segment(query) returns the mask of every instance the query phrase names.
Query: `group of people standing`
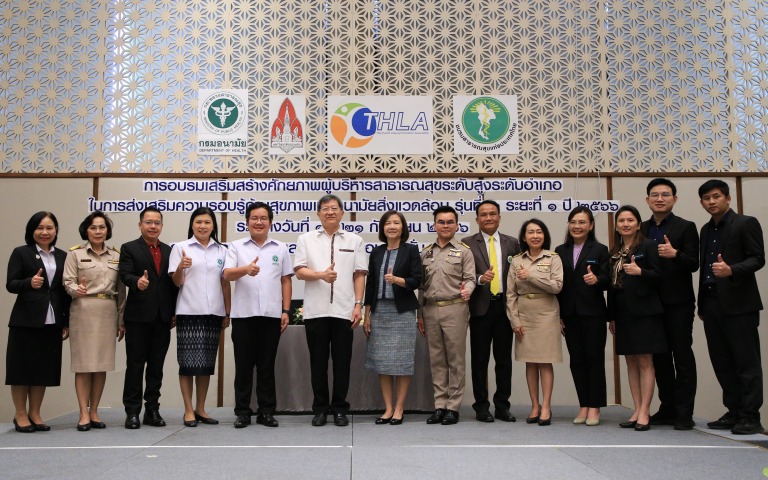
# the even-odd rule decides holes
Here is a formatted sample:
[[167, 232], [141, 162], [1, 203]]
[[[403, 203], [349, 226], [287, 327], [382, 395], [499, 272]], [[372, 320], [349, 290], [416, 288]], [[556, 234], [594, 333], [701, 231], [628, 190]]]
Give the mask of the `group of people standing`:
[[[525, 422], [547, 427], [552, 420], [553, 363], [562, 362], [562, 335], [566, 342], [580, 409], [573, 424], [599, 425], [601, 408], [606, 406], [605, 347], [608, 331], [615, 335], [617, 353], [625, 356], [634, 411], [620, 427], [644, 431], [654, 424], [671, 424], [682, 430], [692, 429], [697, 369], [691, 343], [696, 300], [691, 273], [701, 268], [697, 311], [704, 324], [710, 356], [728, 412], [707, 426], [743, 434], [761, 433], [762, 377], [758, 331], [760, 300], [754, 273], [765, 265], [761, 225], [755, 219], [731, 211], [728, 184], [716, 179], [704, 183], [698, 191], [702, 205], [712, 217], [697, 236], [695, 224], [671, 213], [677, 198], [675, 184], [661, 177], [648, 183], [646, 200], [653, 216], [644, 222], [635, 206], [625, 205], [614, 214], [615, 231], [611, 250], [596, 240], [594, 214], [584, 206], [570, 211], [564, 243], [552, 251], [549, 228], [536, 218], [523, 222], [518, 239], [499, 232], [501, 213], [498, 203], [487, 199], [475, 207], [479, 233], [457, 241], [458, 213], [446, 205], [433, 211], [436, 240], [420, 251], [409, 240], [408, 222], [400, 212], [388, 211], [379, 219], [379, 244], [368, 257], [362, 237], [342, 229], [343, 203], [336, 195], [324, 195], [316, 205], [321, 228], [299, 236], [293, 261], [286, 244], [270, 237], [273, 209], [263, 201], [248, 205], [245, 215], [250, 236], [227, 244], [219, 243], [216, 217], [209, 208], [197, 209], [190, 218], [188, 239], [171, 247], [159, 241], [163, 223], [162, 213], [151, 206], [140, 213], [140, 237], [117, 248], [107, 246], [113, 225], [104, 213], [92, 212], [79, 227], [85, 244], [73, 247], [68, 254], [55, 247], [59, 224], [51, 212], [38, 212], [28, 221], [24, 246], [14, 249], [9, 262], [7, 290], [18, 295], [11, 315], [6, 374], [16, 410], [14, 425], [18, 432], [48, 431], [39, 411], [46, 387], [60, 384], [61, 341], [69, 337], [80, 415], [77, 429], [106, 428], [97, 411], [108, 371], [114, 370], [115, 344], [125, 336], [127, 364], [123, 394], [127, 429], [137, 429], [144, 399], [143, 425], [165, 426], [158, 409], [163, 368], [172, 329], [176, 327], [180, 386], [185, 404], [184, 425], [218, 424], [204, 409], [222, 331], [231, 324], [235, 366], [235, 428], [245, 428], [256, 415], [256, 423], [277, 428], [274, 366], [280, 336], [289, 323], [292, 275], [305, 282], [303, 309], [313, 392], [313, 426], [325, 426], [331, 414], [336, 426], [346, 426], [353, 331], [363, 319], [368, 342], [365, 368], [378, 373], [385, 409], [375, 424], [402, 425], [405, 400], [414, 370], [416, 335], [427, 336], [436, 410], [426, 419], [428, 424], [456, 425], [464, 393], [466, 340], [469, 328], [475, 415], [479, 422], [516, 421], [510, 410], [513, 342], [516, 360], [524, 362], [531, 407]], [[489, 400], [488, 369], [491, 353], [495, 361], [496, 391]], [[654, 416], [649, 413], [655, 383], [659, 386], [660, 409]], [[250, 407], [255, 368], [257, 411]], [[332, 359], [333, 383], [329, 389], [328, 360]]]

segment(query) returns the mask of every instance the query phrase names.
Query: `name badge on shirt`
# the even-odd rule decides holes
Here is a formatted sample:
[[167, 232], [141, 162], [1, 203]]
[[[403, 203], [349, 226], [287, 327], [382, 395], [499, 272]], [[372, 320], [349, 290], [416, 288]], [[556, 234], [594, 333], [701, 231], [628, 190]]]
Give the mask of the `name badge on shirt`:
[[113, 264], [119, 264], [119, 260], [114, 260], [110, 259], [109, 261], [108, 259], [108, 263]]
[[80, 262], [90, 262], [93, 260], [89, 259], [87, 259], [83, 258], [85, 259], [80, 259]]
[[550, 272], [551, 266], [551, 264], [549, 263], [540, 263], [536, 265], [537, 270], [540, 272]]
[[339, 249], [339, 252], [343, 252], [354, 253], [354, 250], [352, 249]]
[[643, 254], [639, 254], [634, 256], [635, 260], [639, 260], [644, 258], [645, 255]]
[[587, 258], [586, 263], [592, 265], [596, 265], [598, 264], [598, 260], [596, 259], [588, 259]]
[[273, 265], [279, 265], [279, 257], [277, 255], [273, 255], [272, 258]]
[[456, 249], [452, 249], [448, 252], [448, 256], [451, 257], [461, 257], [461, 251]]

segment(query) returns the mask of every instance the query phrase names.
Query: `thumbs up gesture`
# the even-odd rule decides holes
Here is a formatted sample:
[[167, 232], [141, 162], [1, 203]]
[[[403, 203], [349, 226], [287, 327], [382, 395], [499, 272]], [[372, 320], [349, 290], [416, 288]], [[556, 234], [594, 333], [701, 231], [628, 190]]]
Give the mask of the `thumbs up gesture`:
[[397, 277], [396, 277], [392, 274], [393, 270], [394, 269], [390, 266], [387, 271], [388, 272], [384, 275], [384, 279], [388, 285], [389, 283], [390, 285], [395, 283]]
[[337, 276], [337, 272], [334, 270], [335, 266], [335, 262], [332, 262], [326, 270], [322, 272], [321, 277], [325, 282], [330, 283], [335, 283]]
[[467, 288], [466, 290], [465, 282], [460, 283], [460, 292], [461, 296], [464, 301], [468, 301], [470, 297], [471, 293]]
[[258, 255], [247, 267], [247, 274], [252, 277], [257, 275], [260, 271], [260, 268], [258, 264], [259, 259]]
[[717, 261], [712, 263], [712, 267], [713, 273], [716, 276], [714, 277], [723, 278], [731, 277], [732, 273], [731, 267], [722, 259], [722, 254], [718, 254]]
[[44, 277], [42, 276], [43, 270], [41, 267], [36, 274], [31, 278], [31, 285], [33, 289], [37, 289], [41, 288], [44, 282]]
[[76, 295], [79, 297], [83, 297], [87, 295], [86, 283], [86, 279], [83, 275], [80, 282], [77, 287]]
[[677, 251], [671, 244], [667, 236], [664, 234], [664, 243], [660, 243], [658, 246], [658, 252], [660, 257], [669, 259], [677, 257]]
[[179, 269], [186, 269], [191, 267], [192, 265], [192, 259], [186, 255], [186, 253], [184, 249], [182, 249], [182, 257], [180, 262], [178, 266]]
[[584, 281], [586, 284], [591, 286], [597, 284], [597, 278], [594, 274], [591, 269], [591, 265], [587, 265], [587, 272], [588, 273], [583, 276]]
[[625, 273], [629, 275], [638, 276], [641, 274], [641, 269], [636, 263], [634, 254], [631, 258], [631, 263], [624, 263], [624, 269]]
[[493, 266], [490, 266], [489, 269], [484, 272], [480, 279], [482, 284], [484, 285], [488, 284], [492, 282], [495, 276], [495, 272], [493, 270]]
[[137, 288], [141, 291], [143, 291], [147, 289], [149, 285], [148, 272], [147, 270], [144, 270], [143, 275], [144, 276], [140, 277], [137, 283]]

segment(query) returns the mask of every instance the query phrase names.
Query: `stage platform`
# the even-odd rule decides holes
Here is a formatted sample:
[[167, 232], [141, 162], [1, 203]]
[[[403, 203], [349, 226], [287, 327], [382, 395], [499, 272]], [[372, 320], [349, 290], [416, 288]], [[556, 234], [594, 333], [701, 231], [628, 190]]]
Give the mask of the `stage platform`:
[[103, 409], [102, 418], [108, 425], [108, 429], [76, 432], [78, 417], [74, 412], [48, 421], [52, 431], [29, 434], [15, 433], [11, 423], [0, 424], [0, 479], [146, 479], [167, 480], [216, 479], [356, 479], [364, 480], [443, 479], [641, 479], [764, 479], [763, 469], [768, 467], [768, 451], [750, 443], [768, 440], [765, 435], [739, 436], [708, 430], [703, 419], [696, 419], [698, 426], [691, 432], [676, 431], [671, 427], [654, 427], [648, 432], [620, 429], [618, 423], [627, 419], [630, 410], [616, 405], [603, 410], [601, 426], [592, 427], [570, 423], [578, 409], [573, 406], [554, 406], [553, 425], [546, 427], [526, 424], [527, 406], [513, 406], [512, 411], [518, 418], [517, 423], [479, 423], [470, 407], [463, 408], [458, 426], [425, 425], [427, 414], [407, 414], [403, 426], [373, 425], [374, 415], [350, 415], [349, 427], [311, 427], [311, 415], [277, 415], [281, 427], [269, 428], [255, 424], [243, 429], [234, 429], [232, 408], [211, 409], [210, 414], [222, 422], [216, 426], [183, 427], [181, 408], [160, 410], [169, 426], [158, 428], [144, 426], [135, 432], [123, 429], [124, 414], [121, 410]]

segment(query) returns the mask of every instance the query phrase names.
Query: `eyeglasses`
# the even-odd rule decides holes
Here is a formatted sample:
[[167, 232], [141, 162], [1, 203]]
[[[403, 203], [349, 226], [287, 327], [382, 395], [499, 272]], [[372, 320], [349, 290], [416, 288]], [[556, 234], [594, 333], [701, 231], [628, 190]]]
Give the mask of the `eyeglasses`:
[[253, 217], [249, 217], [249, 221], [256, 222], [261, 221], [259, 222], [265, 223], [269, 222], [269, 218], [265, 216], [266, 217], [251, 216]]
[[164, 222], [160, 221], [144, 220], [143, 222], [142, 220], [142, 224], [149, 227], [150, 226], [162, 226]]
[[323, 207], [325, 208], [321, 208], [320, 211], [322, 213], [336, 213], [340, 211], [341, 210], [337, 207]]
[[582, 227], [587, 225], [591, 222], [580, 220], [582, 221], [572, 221], [574, 220], [570, 221], [567, 223], [571, 226], [582, 226]]
[[452, 220], [444, 221], [446, 220], [437, 220], [436, 223], [437, 225], [444, 226], [451, 226], [456, 225], [456, 221]]
[[98, 231], [107, 230], [107, 226], [105, 225], [92, 225], [88, 227], [89, 232], [90, 231]]
[[659, 192], [654, 192], [649, 195], [649, 197], [654, 199], [661, 198], [669, 198], [673, 196], [671, 192], [665, 192], [657, 193]]

